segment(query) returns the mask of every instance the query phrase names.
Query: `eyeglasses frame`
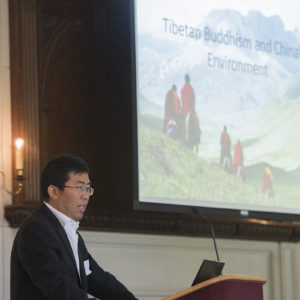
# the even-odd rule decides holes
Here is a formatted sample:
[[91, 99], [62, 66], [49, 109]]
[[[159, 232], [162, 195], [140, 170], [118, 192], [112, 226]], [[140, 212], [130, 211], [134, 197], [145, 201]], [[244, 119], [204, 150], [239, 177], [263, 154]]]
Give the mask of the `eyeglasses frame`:
[[94, 193], [95, 189], [93, 187], [87, 186], [74, 186], [64, 185], [64, 187], [69, 188], [74, 188], [79, 189], [81, 193], [85, 192], [90, 194], [88, 195], [92, 196]]

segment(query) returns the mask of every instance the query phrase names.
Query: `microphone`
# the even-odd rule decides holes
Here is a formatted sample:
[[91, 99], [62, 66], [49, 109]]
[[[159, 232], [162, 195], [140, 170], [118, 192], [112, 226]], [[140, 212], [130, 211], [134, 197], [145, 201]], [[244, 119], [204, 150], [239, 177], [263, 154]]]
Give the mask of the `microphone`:
[[219, 261], [220, 263], [220, 260], [217, 246], [216, 241], [216, 239], [213, 226], [211, 222], [209, 220], [200, 210], [200, 209], [193, 207], [192, 209], [193, 213], [200, 215], [209, 225], [210, 227], [213, 239], [215, 251], [218, 263]]

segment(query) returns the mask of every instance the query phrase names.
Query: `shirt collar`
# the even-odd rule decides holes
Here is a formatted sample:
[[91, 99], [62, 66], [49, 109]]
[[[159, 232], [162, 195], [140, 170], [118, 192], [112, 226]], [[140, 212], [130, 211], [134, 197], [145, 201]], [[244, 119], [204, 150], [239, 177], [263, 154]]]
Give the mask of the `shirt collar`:
[[56, 209], [48, 203], [46, 202], [44, 202], [45, 204], [55, 216], [58, 220], [64, 229], [67, 225], [67, 227], [71, 227], [75, 232], [78, 230], [79, 225], [79, 221], [75, 221], [58, 210]]

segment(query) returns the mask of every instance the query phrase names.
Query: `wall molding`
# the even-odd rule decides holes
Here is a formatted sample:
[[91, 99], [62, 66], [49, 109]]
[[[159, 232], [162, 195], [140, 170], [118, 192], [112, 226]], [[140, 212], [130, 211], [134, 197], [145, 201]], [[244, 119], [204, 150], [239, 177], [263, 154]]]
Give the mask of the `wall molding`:
[[[192, 236], [211, 237], [211, 230], [209, 226], [200, 216], [179, 214], [173, 215], [162, 213], [151, 214], [143, 212], [137, 212], [127, 211], [120, 212], [116, 211], [96, 212], [88, 211], [81, 222], [81, 229], [114, 232], [161, 234], [185, 236]], [[217, 237], [228, 238], [271, 241], [288, 241], [296, 242], [300, 241], [300, 232], [298, 223], [285, 222], [265, 221], [253, 219], [234, 219], [230, 218], [210, 217], [211, 222], [215, 224], [214, 229]], [[28, 206], [26, 205], [10, 205], [5, 208], [5, 216], [11, 227], [18, 227], [38, 207], [35, 205]]]

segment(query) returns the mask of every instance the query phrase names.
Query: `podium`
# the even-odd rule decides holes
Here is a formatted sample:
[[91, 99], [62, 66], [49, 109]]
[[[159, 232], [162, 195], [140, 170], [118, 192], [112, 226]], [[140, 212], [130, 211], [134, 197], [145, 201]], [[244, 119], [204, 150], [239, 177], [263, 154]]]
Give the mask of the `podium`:
[[266, 283], [266, 279], [263, 277], [257, 277], [237, 275], [222, 275], [200, 283], [163, 299], [164, 300], [199, 300], [203, 299], [208, 300], [263, 300], [263, 284]]

